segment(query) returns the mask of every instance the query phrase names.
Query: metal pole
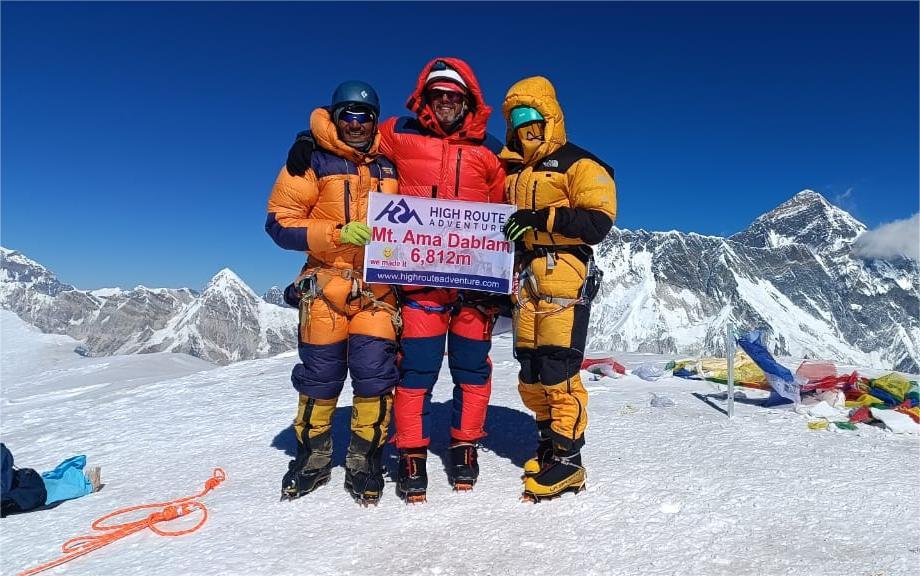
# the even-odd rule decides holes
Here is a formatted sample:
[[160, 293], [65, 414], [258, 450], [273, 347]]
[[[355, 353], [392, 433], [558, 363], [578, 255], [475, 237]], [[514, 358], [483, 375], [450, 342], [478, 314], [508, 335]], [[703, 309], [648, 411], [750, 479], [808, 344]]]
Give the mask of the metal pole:
[[733, 323], [729, 320], [726, 330], [726, 348], [728, 372], [727, 389], [727, 415], [732, 420], [734, 413], [734, 367], [735, 341]]

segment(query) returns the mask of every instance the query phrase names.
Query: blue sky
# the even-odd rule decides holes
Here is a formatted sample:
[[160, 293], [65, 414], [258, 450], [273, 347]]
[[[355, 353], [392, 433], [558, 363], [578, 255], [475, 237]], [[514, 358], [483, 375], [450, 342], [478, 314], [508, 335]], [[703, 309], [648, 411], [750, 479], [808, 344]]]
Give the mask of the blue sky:
[[[382, 97], [384, 115], [401, 114], [422, 64], [439, 55], [461, 56], [474, 67], [490, 104], [498, 111], [506, 88], [523, 77], [540, 73], [553, 81], [566, 114], [570, 138], [616, 167], [621, 227], [730, 235], [805, 187], [817, 190], [870, 226], [910, 216], [918, 211], [918, 3], [909, 3], [478, 3], [326, 4], [284, 3], [2, 3], [2, 193], [0, 242], [45, 264], [64, 281], [82, 288], [145, 285], [201, 288], [222, 267], [232, 268], [259, 292], [292, 279], [303, 257], [277, 248], [263, 230], [266, 199], [291, 141], [314, 107], [326, 104], [338, 81], [355, 78], [372, 82]], [[489, 124], [492, 132], [502, 138], [505, 126], [497, 111]]]

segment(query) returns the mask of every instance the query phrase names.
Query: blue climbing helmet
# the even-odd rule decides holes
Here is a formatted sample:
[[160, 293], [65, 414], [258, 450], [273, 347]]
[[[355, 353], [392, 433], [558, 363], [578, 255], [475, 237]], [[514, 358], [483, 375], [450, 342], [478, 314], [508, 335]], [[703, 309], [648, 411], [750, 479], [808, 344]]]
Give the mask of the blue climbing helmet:
[[510, 113], [510, 118], [512, 129], [514, 130], [523, 125], [533, 122], [544, 121], [544, 118], [540, 112], [533, 107], [523, 106], [519, 106], [512, 109]]
[[333, 120], [337, 121], [339, 113], [351, 105], [357, 105], [369, 108], [373, 113], [375, 119], [379, 117], [380, 111], [379, 99], [377, 93], [368, 83], [361, 81], [345, 81], [338, 86], [335, 90], [332, 97], [331, 108], [333, 115]]

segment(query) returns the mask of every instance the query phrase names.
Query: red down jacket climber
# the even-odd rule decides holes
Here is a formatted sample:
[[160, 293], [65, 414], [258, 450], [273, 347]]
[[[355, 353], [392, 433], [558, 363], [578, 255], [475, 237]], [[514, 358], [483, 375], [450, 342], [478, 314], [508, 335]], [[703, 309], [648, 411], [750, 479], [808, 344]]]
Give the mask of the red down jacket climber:
[[[453, 58], [436, 58], [423, 67], [406, 107], [417, 116], [392, 118], [382, 123], [380, 151], [396, 163], [400, 194], [443, 199], [499, 203], [504, 202], [504, 170], [496, 154], [501, 150], [501, 143], [485, 131], [491, 109], [485, 102], [476, 77], [464, 61]], [[482, 437], [491, 388], [491, 363], [489, 358], [493, 313], [479, 303], [487, 293], [452, 289], [405, 286], [402, 311], [404, 326], [401, 340], [403, 355], [400, 364], [400, 383], [395, 391], [394, 410], [397, 430], [396, 445], [401, 450], [424, 449], [428, 446], [431, 392], [442, 364], [446, 338], [449, 365], [454, 385], [451, 425], [451, 442], [474, 442]], [[468, 108], [461, 124], [449, 133], [442, 129], [425, 95], [433, 67], [446, 65], [453, 72], [457, 73], [466, 90]]]

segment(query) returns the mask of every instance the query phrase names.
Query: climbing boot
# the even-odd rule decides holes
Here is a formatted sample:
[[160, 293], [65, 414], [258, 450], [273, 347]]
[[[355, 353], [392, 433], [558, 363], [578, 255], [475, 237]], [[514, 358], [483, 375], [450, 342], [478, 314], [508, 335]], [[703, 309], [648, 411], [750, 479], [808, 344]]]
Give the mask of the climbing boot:
[[522, 500], [536, 502], [557, 497], [567, 492], [579, 493], [585, 488], [586, 472], [583, 466], [580, 453], [576, 452], [567, 454], [555, 452], [548, 465], [536, 474], [525, 478]]
[[397, 479], [397, 495], [408, 504], [417, 503], [423, 503], [427, 501], [427, 472], [426, 468], [427, 450], [423, 448], [419, 451], [402, 451], [400, 454]]
[[381, 464], [382, 454], [386, 438], [392, 407], [392, 394], [388, 392], [380, 396], [368, 397], [354, 396], [351, 420], [351, 437], [346, 458], [345, 488], [358, 504], [365, 506], [376, 505], [381, 497], [384, 485], [383, 468]]
[[383, 492], [384, 484], [384, 477], [381, 462], [383, 446], [376, 446], [353, 433], [351, 439], [346, 460], [345, 489], [354, 499], [357, 503], [365, 507], [377, 505]]
[[331, 470], [329, 466], [317, 469], [304, 469], [299, 467], [296, 460], [292, 460], [289, 464], [289, 470], [284, 476], [282, 482], [282, 490], [281, 501], [297, 499], [328, 483], [331, 475]]
[[329, 481], [331, 474], [332, 438], [331, 430], [307, 440], [307, 444], [298, 442], [298, 453], [295, 459], [291, 461], [282, 481], [281, 501], [293, 500], [310, 493]]
[[448, 478], [451, 485], [457, 491], [467, 491], [472, 489], [478, 478], [479, 471], [477, 450], [476, 445], [468, 442], [453, 442], [449, 448], [450, 462], [448, 472]]

